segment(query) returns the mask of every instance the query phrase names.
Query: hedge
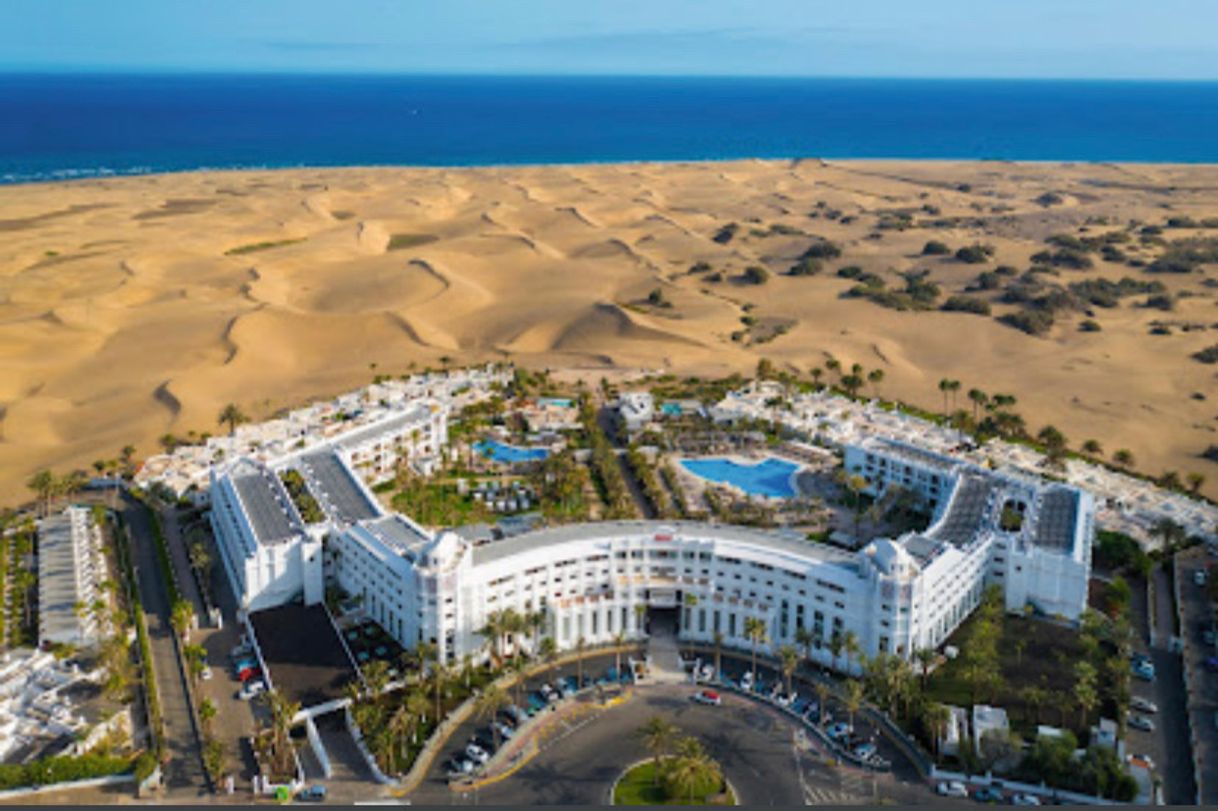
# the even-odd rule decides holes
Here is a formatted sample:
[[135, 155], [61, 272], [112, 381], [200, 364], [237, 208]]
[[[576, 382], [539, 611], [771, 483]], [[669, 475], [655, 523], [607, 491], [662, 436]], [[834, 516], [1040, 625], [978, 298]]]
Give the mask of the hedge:
[[0, 764], [0, 791], [31, 786], [41, 786], [126, 773], [132, 769], [133, 761], [130, 757], [106, 756], [91, 753], [79, 756], [58, 756], [21, 764]]

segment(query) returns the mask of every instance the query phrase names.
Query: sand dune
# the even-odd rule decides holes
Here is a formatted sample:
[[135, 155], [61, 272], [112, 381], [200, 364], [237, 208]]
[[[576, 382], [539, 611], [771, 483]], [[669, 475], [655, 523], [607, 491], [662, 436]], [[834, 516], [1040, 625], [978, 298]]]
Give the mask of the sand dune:
[[[186, 174], [0, 188], [0, 503], [25, 498], [22, 482], [37, 467], [83, 467], [129, 443], [149, 455], [161, 434], [213, 431], [222, 404], [234, 400], [255, 417], [363, 384], [376, 372], [399, 373], [449, 357], [457, 363], [507, 358], [535, 366], [578, 368], [585, 379], [644, 367], [710, 375], [752, 370], [761, 356], [803, 373], [830, 357], [886, 371], [882, 392], [939, 409], [938, 379], [1014, 394], [1031, 427], [1053, 422], [1076, 443], [1094, 436], [1109, 450], [1128, 446], [1146, 471], [1203, 472], [1209, 494], [1218, 494], [1218, 466], [1197, 456], [1218, 438], [1218, 370], [1188, 356], [1218, 341], [1215, 271], [1155, 276], [1121, 262], [1099, 260], [1088, 270], [1059, 269], [1052, 282], [1157, 278], [1177, 299], [1170, 313], [1144, 306], [1145, 295], [1125, 298], [1117, 308], [1070, 313], [1042, 337], [1032, 337], [988, 317], [940, 311], [900, 312], [845, 295], [855, 283], [835, 273], [853, 264], [899, 288], [899, 272], [927, 268], [945, 298], [976, 284], [979, 273], [1005, 263], [1023, 271], [1051, 234], [1085, 235], [1164, 224], [1168, 217], [1218, 218], [1218, 167], [801, 160], [461, 169], [332, 169]], [[956, 248], [977, 242], [993, 245], [994, 259], [979, 266], [921, 254], [931, 238]], [[814, 276], [783, 275], [813, 241], [831, 240], [844, 251]], [[1164, 230], [1161, 240], [1218, 236], [1214, 229]], [[750, 265], [769, 269], [769, 282], [751, 286], [740, 279]], [[659, 287], [672, 307], [651, 307], [646, 296]], [[996, 316], [1017, 309], [987, 291]], [[1160, 248], [1134, 245], [1132, 258], [1150, 260]], [[1099, 333], [1079, 330], [1084, 317], [1102, 324]], [[1159, 321], [1172, 324], [1169, 335], [1149, 334]], [[710, 264], [708, 273], [688, 273], [696, 261]]]

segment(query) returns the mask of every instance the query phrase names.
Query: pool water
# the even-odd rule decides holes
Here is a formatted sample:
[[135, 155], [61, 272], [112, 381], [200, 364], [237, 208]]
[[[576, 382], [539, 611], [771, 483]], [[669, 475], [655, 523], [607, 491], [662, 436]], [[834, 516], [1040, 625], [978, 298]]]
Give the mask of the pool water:
[[789, 498], [797, 494], [792, 482], [792, 475], [800, 468], [796, 464], [776, 458], [769, 458], [757, 464], [743, 464], [724, 458], [681, 460], [681, 465], [688, 471], [696, 476], [710, 481], [732, 485], [749, 494], [777, 498]]
[[659, 406], [662, 414], [672, 416], [680, 416], [683, 412], [682, 406], [678, 403], [664, 403]]
[[483, 456], [496, 462], [512, 464], [521, 462], [538, 461], [545, 459], [550, 451], [544, 448], [522, 448], [495, 441], [481, 441], [474, 444], [474, 449]]
[[569, 408], [573, 406], [573, 400], [566, 398], [542, 397], [538, 401], [539, 404], [563, 408]]

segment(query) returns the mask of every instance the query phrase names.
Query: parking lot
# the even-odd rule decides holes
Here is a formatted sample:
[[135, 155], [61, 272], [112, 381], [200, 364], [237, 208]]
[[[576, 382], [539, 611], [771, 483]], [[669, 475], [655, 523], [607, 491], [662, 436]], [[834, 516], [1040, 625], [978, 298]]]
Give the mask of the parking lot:
[[1187, 670], [1188, 709], [1197, 748], [1197, 761], [1201, 766], [1201, 773], [1197, 775], [1201, 790], [1201, 802], [1208, 805], [1218, 803], [1218, 673], [1215, 669], [1218, 663], [1212, 659], [1218, 655], [1218, 648], [1204, 639], [1204, 631], [1213, 625], [1214, 605], [1205, 586], [1195, 580], [1198, 572], [1206, 572], [1206, 581], [1218, 573], [1209, 568], [1218, 562], [1204, 547], [1197, 547], [1178, 554], [1177, 559], [1181, 616], [1181, 634], [1183, 646], [1183, 667]]
[[[416, 804], [563, 804], [606, 805], [613, 782], [627, 766], [649, 756], [635, 731], [654, 715], [661, 715], [676, 725], [682, 734], [696, 736], [722, 766], [742, 805], [896, 802], [904, 804], [931, 802], [938, 799], [922, 784], [907, 784], [887, 776], [873, 777], [859, 770], [825, 765], [822, 755], [802, 738], [798, 726], [776, 710], [733, 694], [724, 694], [721, 706], [706, 706], [690, 700], [698, 688], [691, 685], [660, 684], [637, 687], [625, 703], [561, 724], [539, 754], [511, 777], [476, 790], [452, 791], [441, 770], [436, 770], [409, 798]], [[457, 733], [449, 749], [463, 739]]]

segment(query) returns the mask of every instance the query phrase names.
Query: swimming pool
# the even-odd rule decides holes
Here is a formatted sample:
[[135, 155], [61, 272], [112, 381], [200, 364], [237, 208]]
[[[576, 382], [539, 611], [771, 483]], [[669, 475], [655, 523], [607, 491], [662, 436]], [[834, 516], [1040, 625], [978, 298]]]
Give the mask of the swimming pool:
[[493, 441], [482, 441], [475, 443], [474, 449], [483, 456], [497, 462], [512, 464], [521, 462], [538, 461], [545, 459], [550, 451], [544, 448], [522, 448], [491, 440]]
[[723, 458], [713, 458], [682, 460], [681, 464], [688, 472], [707, 480], [732, 485], [749, 494], [778, 498], [789, 498], [797, 494], [792, 482], [792, 476], [799, 468], [797, 464], [771, 457], [759, 463], [750, 465]]
[[563, 408], [569, 408], [573, 406], [573, 400], [566, 398], [546, 397], [538, 398], [538, 405], [551, 406]]
[[682, 404], [669, 402], [660, 404], [660, 410], [662, 414], [670, 416], [680, 416], [683, 412]]

